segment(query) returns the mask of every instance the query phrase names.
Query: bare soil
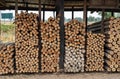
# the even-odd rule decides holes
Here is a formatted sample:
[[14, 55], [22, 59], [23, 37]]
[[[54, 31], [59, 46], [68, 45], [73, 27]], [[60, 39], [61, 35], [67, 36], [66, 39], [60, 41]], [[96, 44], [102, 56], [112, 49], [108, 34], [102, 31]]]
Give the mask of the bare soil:
[[78, 74], [31, 74], [23, 75], [25, 74], [19, 75], [11, 75], [7, 76], [9, 75], [1, 76], [0, 75], [0, 79], [120, 79], [120, 73], [80, 73]]

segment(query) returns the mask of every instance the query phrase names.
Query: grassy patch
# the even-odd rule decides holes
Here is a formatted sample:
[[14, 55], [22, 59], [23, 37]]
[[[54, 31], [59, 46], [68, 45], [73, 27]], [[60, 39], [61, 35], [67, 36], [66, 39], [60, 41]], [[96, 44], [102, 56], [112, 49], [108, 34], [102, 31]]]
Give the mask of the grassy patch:
[[1, 36], [0, 40], [4, 43], [5, 42], [14, 42], [15, 40], [15, 24], [9, 23], [5, 23], [7, 24], [1, 24]]
[[1, 24], [1, 31], [4, 32], [8, 32], [14, 30], [15, 26], [14, 24], [4, 25], [6, 24]]

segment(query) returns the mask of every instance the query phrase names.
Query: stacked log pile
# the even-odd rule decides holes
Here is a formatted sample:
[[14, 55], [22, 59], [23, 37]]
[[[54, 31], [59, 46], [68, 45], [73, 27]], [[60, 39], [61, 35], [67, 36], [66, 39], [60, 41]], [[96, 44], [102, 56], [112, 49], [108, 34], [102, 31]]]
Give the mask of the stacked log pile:
[[87, 46], [86, 61], [86, 69], [84, 70], [89, 71], [104, 71], [104, 40], [105, 42], [104, 35], [103, 34], [99, 34], [87, 33]]
[[105, 66], [105, 69], [110, 72], [120, 72], [120, 26], [119, 28], [120, 24], [120, 18], [115, 19], [117, 18], [112, 18], [108, 21], [104, 22], [105, 32], [104, 34], [106, 35], [106, 41], [104, 42], [106, 42], [105, 46], [106, 48], [105, 52], [106, 60], [105, 61], [107, 66]]
[[41, 22], [41, 35], [42, 41], [41, 39], [42, 44], [41, 57], [41, 72], [58, 72], [59, 70], [59, 61], [60, 47], [60, 34], [59, 34], [60, 32], [59, 21], [58, 19], [54, 19], [50, 17], [47, 22]]
[[[120, 24], [120, 18], [114, 18], [112, 17], [106, 20], [104, 20], [103, 24], [104, 28], [105, 40], [105, 61], [106, 65], [105, 63], [105, 69], [109, 72], [120, 72], [120, 49], [119, 51], [120, 47], [120, 30], [119, 32], [120, 28], [119, 26]], [[97, 32], [97, 30], [102, 30], [100, 29], [101, 27], [100, 25], [97, 29], [94, 25], [92, 26], [91, 26], [89, 30], [92, 30], [90, 31], [94, 30], [94, 32]], [[99, 26], [99, 23], [98, 24]]]
[[8, 43], [10, 44], [0, 44], [0, 72], [1, 76], [3, 74], [13, 74], [14, 72], [14, 59], [15, 49], [15, 45], [12, 43]]
[[33, 13], [31, 13], [21, 12], [21, 13], [16, 15], [16, 22], [15, 20], [16, 28], [16, 43], [15, 41], [16, 55], [15, 57], [16, 61], [16, 73], [35, 73], [39, 71], [39, 57], [38, 59], [39, 55], [38, 50], [39, 50], [38, 43], [39, 39], [38, 38], [38, 23], [37, 19], [38, 15]]
[[84, 72], [84, 62], [85, 46], [85, 28], [84, 24], [79, 22], [80, 21], [74, 20], [71, 21], [65, 24], [65, 58], [64, 62], [65, 60], [64, 67], [64, 71], [67, 72]]

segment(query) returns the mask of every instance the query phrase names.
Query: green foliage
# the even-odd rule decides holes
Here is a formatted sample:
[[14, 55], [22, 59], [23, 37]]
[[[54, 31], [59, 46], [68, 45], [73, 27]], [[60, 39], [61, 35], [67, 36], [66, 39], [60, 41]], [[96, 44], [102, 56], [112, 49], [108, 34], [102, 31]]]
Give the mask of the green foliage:
[[[109, 18], [113, 15], [112, 14], [111, 12], [105, 12], [104, 15], [104, 19]], [[101, 15], [102, 17], [102, 12], [98, 12], [100, 16]]]
[[13, 31], [15, 27], [15, 25], [13, 24], [8, 24], [10, 25], [6, 24], [8, 25], [2, 24], [1, 25], [1, 30], [2, 32], [6, 32]]
[[79, 17], [74, 18], [81, 22], [83, 21], [83, 19]]
[[97, 17], [89, 16], [88, 18], [88, 22], [96, 22], [101, 21], [101, 18]]

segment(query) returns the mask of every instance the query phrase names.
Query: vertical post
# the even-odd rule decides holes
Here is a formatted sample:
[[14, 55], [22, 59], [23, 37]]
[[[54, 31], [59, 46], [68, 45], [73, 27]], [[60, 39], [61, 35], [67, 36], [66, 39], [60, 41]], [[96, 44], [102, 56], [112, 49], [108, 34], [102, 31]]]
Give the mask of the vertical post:
[[28, 12], [28, 0], [26, 3], [26, 12]]
[[84, 10], [83, 21], [84, 21], [86, 28], [87, 26], [87, 0], [84, 0]]
[[64, 59], [65, 47], [65, 38], [64, 40], [65, 34], [64, 21], [64, 0], [56, 0], [56, 10], [57, 18], [60, 18], [59, 27], [60, 25], [60, 59], [59, 66], [60, 64], [60, 69], [63, 69], [64, 68], [64, 64], [62, 63], [64, 63]]
[[[18, 14], [18, 0], [15, 0], [15, 18], [16, 18], [16, 15]], [[16, 62], [16, 59], [14, 58], [14, 64], [15, 66], [14, 66], [14, 69], [16, 70], [16, 64], [15, 63]], [[15, 42], [16, 42], [16, 33], [15, 33]], [[14, 56], [16, 56], [16, 53], [14, 53]], [[16, 30], [16, 26], [15, 26], [15, 30]], [[16, 20], [16, 19], [15, 19]], [[16, 31], [15, 31], [16, 32]], [[15, 49], [16, 50], [16, 49]]]
[[111, 15], [113, 18], [114, 16], [114, 12], [112, 10]]
[[1, 9], [0, 11], [0, 43], [1, 41]]
[[105, 10], [103, 8], [102, 13], [102, 17], [101, 28], [101, 33], [104, 33], [104, 25], [103, 24], [105, 16]]
[[43, 5], [43, 23], [45, 20], [45, 5]]
[[53, 16], [55, 19], [55, 11], [53, 11]]
[[39, 14], [38, 19], [38, 32], [39, 30], [38, 36], [39, 40], [38, 44], [39, 48], [39, 58], [38, 56], [39, 60], [39, 70], [41, 70], [41, 47], [42, 49], [41, 42], [41, 33], [40, 32], [41, 26], [40, 21], [41, 23], [41, 0], [39, 0], [39, 1], [38, 5], [39, 3], [38, 11]]
[[15, 16], [18, 12], [18, 0], [15, 0]]
[[74, 9], [73, 11], [74, 7], [72, 7], [72, 21], [74, 18]]
[[[84, 12], [83, 19], [85, 26], [85, 54], [84, 57], [86, 61], [86, 59], [87, 47], [87, 0], [84, 0]], [[85, 64], [87, 63], [85, 62], [84, 62]]]

